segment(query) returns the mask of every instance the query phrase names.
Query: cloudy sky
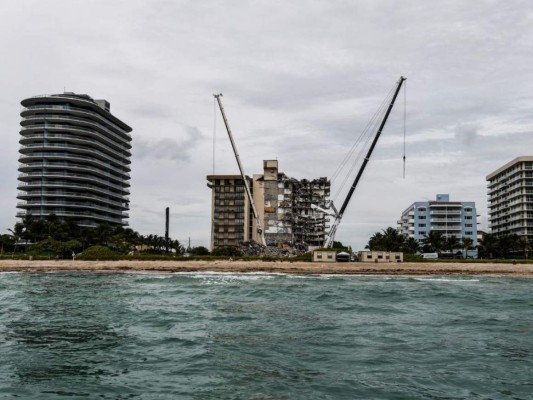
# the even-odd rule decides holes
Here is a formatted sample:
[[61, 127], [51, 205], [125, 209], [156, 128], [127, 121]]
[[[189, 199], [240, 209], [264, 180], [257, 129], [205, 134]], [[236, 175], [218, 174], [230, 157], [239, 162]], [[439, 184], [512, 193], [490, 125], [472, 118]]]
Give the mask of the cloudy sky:
[[212, 94], [222, 92], [225, 107], [247, 175], [261, 172], [263, 159], [278, 159], [281, 171], [298, 179], [331, 176], [390, 89], [402, 75], [407, 77], [406, 174], [403, 178], [404, 100], [399, 99], [338, 231], [336, 238], [361, 250], [372, 233], [395, 225], [402, 211], [413, 202], [433, 199], [437, 193], [449, 193], [453, 201], [476, 201], [481, 229], [487, 229], [486, 175], [516, 157], [533, 153], [533, 4], [528, 0], [485, 1], [361, 0], [225, 1], [135, 0], [7, 0], [2, 2], [0, 32], [1, 63], [0, 122], [2, 153], [0, 160], [0, 229], [3, 233], [16, 222], [20, 100], [36, 95], [71, 91], [109, 100], [112, 113], [133, 127], [133, 143], [130, 226], [143, 234], [164, 234], [164, 209], [171, 209], [171, 236], [194, 245], [209, 246], [210, 196], [205, 177], [212, 173], [239, 173]]

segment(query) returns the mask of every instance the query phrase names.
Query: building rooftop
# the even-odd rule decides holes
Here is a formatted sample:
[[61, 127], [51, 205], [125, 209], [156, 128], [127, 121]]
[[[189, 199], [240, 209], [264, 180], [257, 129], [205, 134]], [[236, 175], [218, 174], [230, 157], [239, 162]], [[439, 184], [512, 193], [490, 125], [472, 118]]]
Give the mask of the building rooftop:
[[513, 165], [519, 162], [533, 162], [533, 156], [519, 156], [496, 170], [488, 175], [487, 174], [486, 180], [489, 180], [493, 178]]

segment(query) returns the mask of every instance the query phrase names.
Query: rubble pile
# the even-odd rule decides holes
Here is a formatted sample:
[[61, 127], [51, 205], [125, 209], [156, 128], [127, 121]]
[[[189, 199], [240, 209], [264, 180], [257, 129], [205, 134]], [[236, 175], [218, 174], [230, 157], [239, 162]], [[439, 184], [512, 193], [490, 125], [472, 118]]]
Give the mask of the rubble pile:
[[244, 256], [259, 257], [294, 257], [304, 253], [305, 252], [292, 247], [284, 246], [265, 246], [257, 242], [253, 241], [247, 241], [245, 242], [241, 242], [237, 248]]

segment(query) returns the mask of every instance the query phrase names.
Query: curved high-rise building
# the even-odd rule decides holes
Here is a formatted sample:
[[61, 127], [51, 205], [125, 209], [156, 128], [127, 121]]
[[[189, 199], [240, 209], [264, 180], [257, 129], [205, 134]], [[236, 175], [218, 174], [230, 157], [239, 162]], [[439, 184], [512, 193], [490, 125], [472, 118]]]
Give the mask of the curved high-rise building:
[[81, 226], [93, 227], [103, 223], [114, 225], [127, 225], [129, 205], [129, 192], [131, 145], [130, 127], [110, 113], [110, 104], [104, 100], [93, 100], [90, 96], [70, 93], [31, 97], [22, 101], [20, 141], [19, 191], [17, 208], [24, 210], [17, 213], [17, 218], [30, 214], [38, 219], [53, 213], [61, 219], [70, 218]]

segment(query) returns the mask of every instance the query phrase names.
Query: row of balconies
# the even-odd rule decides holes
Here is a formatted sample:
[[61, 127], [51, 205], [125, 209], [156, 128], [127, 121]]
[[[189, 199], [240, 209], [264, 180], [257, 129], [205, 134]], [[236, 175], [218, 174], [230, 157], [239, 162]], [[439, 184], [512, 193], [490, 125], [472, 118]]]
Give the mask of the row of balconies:
[[45, 210], [41, 213], [39, 210], [35, 210], [31, 212], [21, 211], [16, 214], [17, 218], [23, 218], [28, 215], [39, 216], [47, 216], [52, 212], [59, 217], [78, 217], [94, 219], [106, 222], [110, 222], [124, 225], [128, 225], [128, 223], [120, 218], [116, 218], [96, 213], [55, 210], [51, 210], [49, 211]]
[[[81, 171], [86, 171], [91, 174], [97, 174], [104, 177], [110, 177], [122, 181], [128, 181], [130, 178], [130, 174], [113, 168], [108, 168], [104, 170], [93, 166], [89, 167], [88, 165], [75, 163], [50, 161], [46, 160], [45, 162], [36, 162], [24, 164], [20, 164], [18, 170], [21, 172], [27, 173], [34, 170], [39, 171], [45, 169], [59, 169]], [[116, 173], [109, 172], [111, 171]]]
[[93, 199], [99, 202], [105, 203], [119, 207], [123, 209], [127, 209], [129, 208], [128, 204], [129, 198], [123, 196], [124, 202], [118, 202], [105, 197], [99, 196], [84, 192], [73, 192], [61, 191], [35, 190], [33, 191], [23, 192], [19, 192], [17, 196], [18, 199], [27, 199], [48, 197], [52, 198], [57, 197], [66, 198]]
[[[79, 128], [69, 129], [64, 129], [70, 133], [51, 133], [45, 132], [26, 134], [22, 131], [21, 132], [22, 137], [19, 141], [20, 144], [26, 145], [32, 143], [39, 143], [45, 141], [52, 141], [60, 139], [65, 142], [74, 143], [88, 144], [92, 147], [97, 146], [112, 155], [117, 155], [120, 157], [131, 157], [131, 152], [127, 149], [113, 142], [108, 138], [98, 133], [92, 132], [84, 132], [80, 135], [73, 131], [80, 130]], [[100, 140], [97, 139], [104, 139], [105, 143]]]
[[[20, 150], [24, 150], [43, 147], [46, 148], [67, 148], [73, 150], [89, 150], [97, 152], [107, 158], [114, 156], [121, 160], [123, 163], [130, 164], [129, 158], [131, 154], [128, 150], [126, 153], [117, 151], [98, 141], [85, 137], [78, 137], [66, 134], [50, 134], [45, 137], [44, 135], [34, 135], [34, 139], [39, 139], [41, 142], [36, 142], [28, 140], [24, 137], [18, 142], [22, 144]], [[62, 139], [64, 142], [47, 141], [50, 139]], [[67, 140], [68, 139], [79, 144], [73, 144]], [[29, 142], [29, 144], [23, 144]]]
[[[74, 124], [73, 126], [88, 125], [93, 126], [96, 131], [109, 134], [115, 140], [112, 145], [120, 147], [118, 143], [120, 143], [127, 148], [131, 148], [131, 143], [130, 145], [131, 138], [126, 139], [103, 125], [83, 118], [75, 118], [57, 114], [48, 114], [44, 115], [37, 115], [30, 117], [22, 117], [21, 126], [25, 128], [29, 126], [44, 126], [45, 128], [49, 128], [48, 120], [56, 120], [70, 122]], [[34, 122], [44, 122], [44, 124], [37, 124]], [[31, 124], [26, 124], [27, 121]]]
[[461, 215], [461, 211], [451, 210], [445, 211], [447, 210], [432, 210], [431, 212], [430, 210], [430, 215]]
[[21, 190], [25, 190], [24, 188], [31, 190], [31, 188], [43, 188], [49, 189], [53, 188], [68, 189], [77, 189], [85, 191], [88, 190], [95, 192], [102, 193], [111, 197], [120, 199], [122, 201], [128, 199], [122, 195], [129, 194], [129, 191], [125, 189], [122, 190], [122, 193], [118, 193], [113, 191], [106, 190], [98, 186], [91, 185], [85, 184], [78, 184], [70, 182], [46, 182], [48, 183], [31, 184], [19, 184], [18, 189]]
[[[45, 172], [45, 173], [20, 174], [19, 179], [19, 187], [24, 186], [42, 187], [43, 186], [53, 185], [65, 183], [73, 183], [78, 184], [75, 179], [69, 180], [59, 180], [53, 178], [72, 177], [80, 181], [89, 181], [100, 184], [102, 188], [106, 189], [109, 188], [113, 188], [126, 194], [130, 194], [128, 187], [130, 186], [128, 182], [123, 182], [123, 185], [118, 185], [114, 183], [87, 175], [75, 174], [57, 174]], [[39, 180], [35, 180], [37, 176], [43, 178]], [[30, 178], [27, 181], [26, 178]]]
[[66, 111], [67, 113], [86, 117], [92, 119], [96, 119], [111, 127], [115, 129], [116, 133], [123, 138], [125, 138], [131, 142], [131, 135], [122, 128], [117, 125], [109, 119], [103, 117], [95, 112], [90, 112], [85, 109], [72, 106], [56, 105], [36, 105], [22, 108], [21, 116], [26, 117], [30, 115], [36, 115], [36, 112], [57, 111]]
[[129, 179], [129, 172], [131, 170], [128, 165], [122, 165], [118, 168], [108, 162], [104, 162], [100, 159], [88, 156], [64, 152], [33, 152], [26, 154], [21, 154], [19, 158], [19, 162], [24, 165], [28, 165], [35, 161], [39, 161], [45, 163], [50, 162], [51, 164], [60, 160], [70, 160], [80, 162], [85, 162], [100, 168], [110, 169], [120, 174], [126, 174]]
[[[68, 157], [75, 160], [78, 159], [90, 160], [98, 165], [104, 165], [129, 172], [131, 170], [128, 166], [131, 162], [127, 159], [116, 159], [106, 154], [99, 151], [81, 146], [52, 144], [41, 144], [35, 145], [21, 146], [19, 161], [22, 163], [26, 163], [33, 160], [40, 160], [58, 155], [62, 160]], [[51, 150], [56, 150], [61, 149], [66, 150], [63, 152], [54, 152]], [[89, 154], [94, 157], [91, 157], [83, 154]]]
[[31, 181], [33, 178], [38, 177], [42, 178], [46, 181], [47, 178], [51, 179], [58, 178], [78, 178], [73, 180], [90, 181], [99, 183], [106, 187], [113, 187], [121, 190], [130, 186], [129, 182], [116, 177], [110, 176], [111, 180], [106, 180], [95, 177], [89, 174], [79, 174], [62, 171], [34, 171], [36, 172], [25, 173], [19, 174], [19, 181]]
[[128, 218], [129, 214], [120, 210], [115, 209], [103, 206], [88, 202], [78, 202], [56, 201], [37, 201], [31, 202], [17, 202], [17, 208], [30, 209], [40, 208], [41, 206], [54, 207], [62, 207], [81, 208], [85, 208], [98, 210], [113, 214], [120, 215], [124, 218]]

